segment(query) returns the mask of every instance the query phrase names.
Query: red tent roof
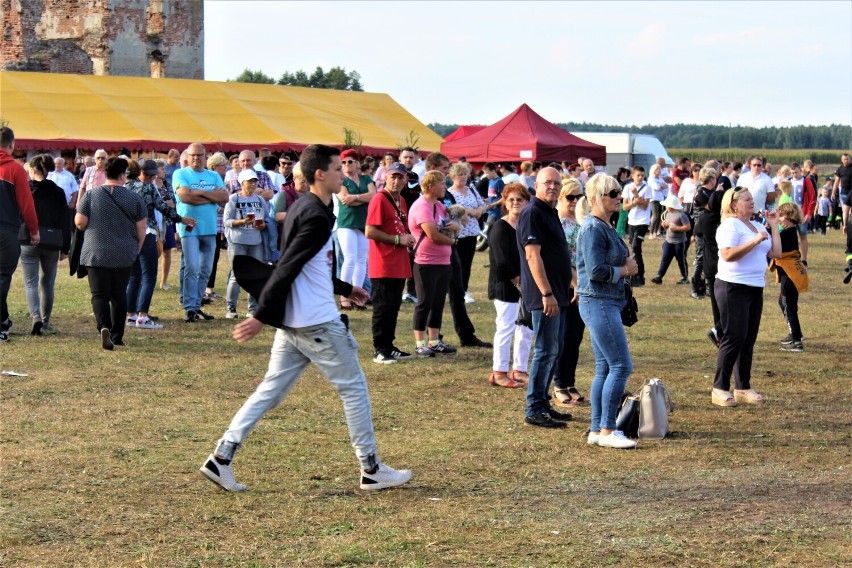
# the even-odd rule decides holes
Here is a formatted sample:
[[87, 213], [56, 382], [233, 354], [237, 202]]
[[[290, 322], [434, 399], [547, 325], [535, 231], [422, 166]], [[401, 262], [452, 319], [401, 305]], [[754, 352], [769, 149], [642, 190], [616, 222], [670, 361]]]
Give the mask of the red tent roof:
[[606, 147], [586, 141], [573, 135], [535, 113], [528, 105], [523, 104], [504, 119], [473, 134], [451, 141], [444, 141], [440, 151], [454, 161], [463, 155], [468, 162], [478, 163], [489, 162], [517, 162], [525, 160], [535, 160], [544, 162], [557, 161], [576, 161], [580, 156], [589, 158], [597, 164], [606, 164]]
[[482, 125], [461, 125], [454, 131], [445, 137], [445, 142], [453, 141], [465, 137], [469, 136], [478, 132], [486, 128], [486, 126]]

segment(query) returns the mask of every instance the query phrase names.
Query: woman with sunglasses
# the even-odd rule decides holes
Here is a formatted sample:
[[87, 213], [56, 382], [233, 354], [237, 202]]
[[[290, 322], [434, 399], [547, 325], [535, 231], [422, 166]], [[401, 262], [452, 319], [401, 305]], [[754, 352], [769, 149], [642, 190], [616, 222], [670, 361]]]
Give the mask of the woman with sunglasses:
[[[337, 233], [343, 258], [340, 270], [340, 279], [355, 286], [363, 286], [367, 271], [368, 241], [365, 234], [367, 210], [366, 206], [376, 193], [376, 188], [371, 177], [361, 174], [359, 157], [355, 149], [347, 149], [341, 153], [344, 175], [343, 184], [340, 191], [335, 197], [339, 205], [337, 221]], [[348, 298], [340, 297], [340, 307], [344, 310], [352, 310], [353, 304]], [[366, 305], [355, 302], [354, 307], [366, 310]]]
[[[489, 264], [488, 297], [494, 302], [496, 313], [492, 372], [489, 377], [490, 385], [511, 388], [525, 387], [529, 380], [528, 370], [533, 333], [531, 328], [516, 324], [520, 297], [520, 252], [517, 244], [516, 229], [519, 216], [530, 200], [530, 194], [524, 183], [510, 183], [503, 189], [502, 198], [505, 215], [493, 224], [488, 234], [489, 248]], [[509, 372], [510, 354], [514, 339], [513, 371]]]
[[[585, 326], [580, 315], [577, 302], [573, 301], [567, 306], [568, 322], [564, 342], [560, 351], [554, 381], [554, 397], [559, 404], [570, 407], [586, 406], [590, 403], [575, 387], [575, 377], [579, 354], [579, 348], [584, 334]], [[568, 176], [562, 179], [562, 188], [557, 205], [557, 210], [571, 254], [572, 270], [576, 272], [577, 237], [581, 228], [575, 216], [577, 203], [583, 194], [579, 180]], [[574, 290], [569, 290], [570, 295], [574, 296]]]
[[625, 279], [638, 273], [638, 266], [625, 244], [610, 224], [610, 216], [619, 210], [621, 189], [615, 178], [599, 172], [586, 183], [585, 194], [577, 204], [577, 216], [581, 226], [577, 241], [577, 265], [578, 283], [576, 293], [579, 297], [579, 312], [590, 333], [595, 362], [595, 375], [591, 388], [591, 422], [587, 444], [622, 449], [634, 448], [636, 443], [614, 428], [620, 401], [633, 366], [620, 314], [625, 304]]

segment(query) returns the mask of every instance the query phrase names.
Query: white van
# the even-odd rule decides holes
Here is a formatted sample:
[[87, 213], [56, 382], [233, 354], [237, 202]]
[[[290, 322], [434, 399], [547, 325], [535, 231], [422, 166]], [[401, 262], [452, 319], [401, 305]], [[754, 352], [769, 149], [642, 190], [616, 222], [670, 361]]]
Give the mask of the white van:
[[665, 159], [667, 166], [674, 166], [674, 162], [658, 138], [652, 135], [623, 133], [577, 132], [570, 133], [590, 142], [606, 146], [607, 150], [606, 174], [614, 176], [620, 167], [630, 168], [640, 165], [644, 167], [647, 172], [660, 156]]

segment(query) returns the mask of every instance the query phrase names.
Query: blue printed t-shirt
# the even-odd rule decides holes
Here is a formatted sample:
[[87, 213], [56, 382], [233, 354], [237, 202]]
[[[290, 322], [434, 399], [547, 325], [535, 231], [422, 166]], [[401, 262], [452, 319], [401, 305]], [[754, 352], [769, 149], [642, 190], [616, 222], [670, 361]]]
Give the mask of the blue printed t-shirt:
[[180, 237], [191, 236], [208, 236], [217, 234], [217, 218], [218, 204], [212, 203], [200, 205], [192, 205], [183, 203], [177, 195], [177, 188], [182, 187], [187, 187], [192, 190], [198, 190], [213, 191], [219, 188], [225, 189], [224, 183], [218, 173], [210, 170], [205, 170], [197, 172], [188, 166], [175, 171], [173, 176], [175, 192], [176, 209], [182, 217], [188, 217], [196, 219], [196, 225], [192, 232], [187, 233], [185, 225], [181, 223], [177, 224]]
[[[488, 179], [488, 204], [493, 203], [502, 197], [502, 192], [505, 185], [502, 178]], [[487, 210], [489, 218], [501, 218], [503, 214], [500, 207], [494, 207]]]

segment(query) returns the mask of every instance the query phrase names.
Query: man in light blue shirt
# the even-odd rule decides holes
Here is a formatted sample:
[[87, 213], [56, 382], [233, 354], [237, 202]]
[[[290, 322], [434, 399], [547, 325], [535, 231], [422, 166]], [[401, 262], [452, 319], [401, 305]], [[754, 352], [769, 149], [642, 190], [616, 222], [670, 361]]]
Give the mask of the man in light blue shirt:
[[206, 151], [201, 143], [192, 143], [187, 150], [189, 165], [176, 171], [173, 176], [173, 185], [175, 193], [177, 211], [183, 217], [190, 217], [196, 219], [196, 225], [192, 227], [182, 224], [177, 225], [182, 244], [184, 272], [181, 288], [183, 305], [186, 313], [184, 321], [190, 323], [202, 320], [210, 320], [214, 317], [201, 311], [201, 302], [212, 267], [216, 244], [217, 224], [217, 212], [219, 204], [227, 202], [229, 195], [220, 176], [215, 172], [206, 169]]

